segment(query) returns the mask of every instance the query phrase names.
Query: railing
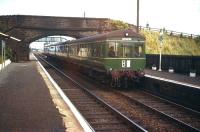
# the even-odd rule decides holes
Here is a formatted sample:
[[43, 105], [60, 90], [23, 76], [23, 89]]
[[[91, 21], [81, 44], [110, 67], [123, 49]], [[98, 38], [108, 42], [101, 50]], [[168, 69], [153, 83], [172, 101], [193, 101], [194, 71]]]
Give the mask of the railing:
[[[168, 30], [164, 29], [164, 31], [165, 33], [171, 36], [185, 37], [189, 38], [193, 38], [200, 37], [200, 35], [191, 34], [187, 33], [179, 32], [171, 30]], [[147, 30], [155, 32], [161, 32], [163, 29], [156, 28], [146, 27], [141, 26], [140, 25], [139, 30]]]

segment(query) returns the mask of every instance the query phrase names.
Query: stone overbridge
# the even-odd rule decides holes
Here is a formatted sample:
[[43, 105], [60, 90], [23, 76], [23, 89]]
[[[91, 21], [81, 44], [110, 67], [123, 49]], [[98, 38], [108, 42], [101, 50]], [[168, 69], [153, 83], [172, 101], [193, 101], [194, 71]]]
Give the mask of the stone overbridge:
[[57, 35], [61, 35], [70, 36], [75, 38], [79, 38], [90, 35], [108, 31], [115, 30], [113, 26], [109, 23], [110, 19], [106, 18], [97, 18], [65, 17], [41, 16], [19, 15], [13, 15], [11, 16], [0, 16], [0, 32], [2, 32], [9, 35], [17, 38], [21, 40], [20, 42], [15, 41], [11, 39], [7, 39], [6, 42], [6, 46], [8, 46], [12, 51], [15, 55], [16, 61], [25, 61], [29, 60], [29, 47], [30, 43], [38, 39], [48, 36]]

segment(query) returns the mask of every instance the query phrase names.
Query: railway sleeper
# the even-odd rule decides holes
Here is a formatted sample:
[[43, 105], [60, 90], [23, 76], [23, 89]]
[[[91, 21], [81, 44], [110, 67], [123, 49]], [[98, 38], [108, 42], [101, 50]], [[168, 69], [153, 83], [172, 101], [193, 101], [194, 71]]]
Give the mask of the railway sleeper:
[[82, 108], [82, 109], [78, 107], [78, 108], [80, 111], [89, 112], [94, 112], [105, 111], [105, 109], [103, 108], [94, 109], [90, 107], [86, 108]]
[[91, 117], [92, 118], [93, 117], [98, 118], [99, 116], [99, 118], [107, 116], [109, 117], [113, 117], [113, 115], [112, 115], [108, 112], [97, 112], [99, 113], [95, 112], [97, 113], [83, 113], [84, 116], [90, 118]]
[[97, 115], [93, 114], [95, 115], [86, 115], [87, 119], [97, 119], [101, 118], [99, 119], [104, 118], [108, 118], [109, 120], [109, 118], [113, 119], [113, 115], [104, 114], [102, 115]]
[[127, 125], [123, 124], [125, 125], [120, 124], [116, 123], [118, 124], [113, 123], [115, 124], [108, 123], [104, 124], [106, 123], [98, 124], [96, 123], [91, 125], [95, 128], [95, 130], [99, 131], [101, 130], [105, 131], [106, 129], [107, 131], [112, 130], [118, 131], [123, 130], [128, 130]]
[[87, 120], [93, 124], [98, 123], [96, 124], [105, 123], [111, 124], [109, 123], [115, 124], [119, 123], [118, 124], [124, 123], [122, 121], [118, 120], [115, 119], [117, 118], [100, 118], [96, 119], [89, 119]]
[[[84, 111], [83, 114], [85, 115], [109, 115], [111, 113], [107, 111], [96, 111], [95, 113], [90, 111]], [[92, 113], [93, 114], [91, 114], [91, 113]]]

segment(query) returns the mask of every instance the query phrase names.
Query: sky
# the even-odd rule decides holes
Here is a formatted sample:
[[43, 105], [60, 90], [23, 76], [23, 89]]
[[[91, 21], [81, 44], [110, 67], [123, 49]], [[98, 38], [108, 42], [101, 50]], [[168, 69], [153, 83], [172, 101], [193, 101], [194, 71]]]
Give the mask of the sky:
[[[0, 15], [36, 15], [55, 16], [78, 17], [83, 17], [85, 11], [86, 17], [107, 18], [124, 21], [132, 24], [136, 24], [137, 4], [137, 0], [0, 0]], [[159, 28], [165, 28], [165, 29], [194, 34], [200, 34], [200, 0], [140, 0], [140, 25], [144, 26], [148, 23], [150, 27]]]

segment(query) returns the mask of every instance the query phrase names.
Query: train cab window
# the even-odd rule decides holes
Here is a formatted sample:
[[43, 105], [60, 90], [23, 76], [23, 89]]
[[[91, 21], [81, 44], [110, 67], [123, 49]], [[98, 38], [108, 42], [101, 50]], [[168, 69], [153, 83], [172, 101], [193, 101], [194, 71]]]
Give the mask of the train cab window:
[[117, 53], [118, 49], [118, 43], [113, 42], [109, 42], [108, 49], [108, 57], [117, 57], [118, 55], [118, 51]]
[[118, 46], [119, 52], [118, 51], [119, 57], [129, 58], [132, 57], [132, 44], [130, 43], [120, 43], [119, 48]]
[[108, 56], [111, 57], [115, 57], [115, 55], [114, 46], [113, 46], [109, 47], [109, 49]]
[[123, 46], [123, 57], [132, 57], [131, 54], [132, 45], [131, 45], [124, 43]]
[[144, 46], [142, 45], [135, 45], [133, 55], [133, 57], [143, 57], [144, 55]]

